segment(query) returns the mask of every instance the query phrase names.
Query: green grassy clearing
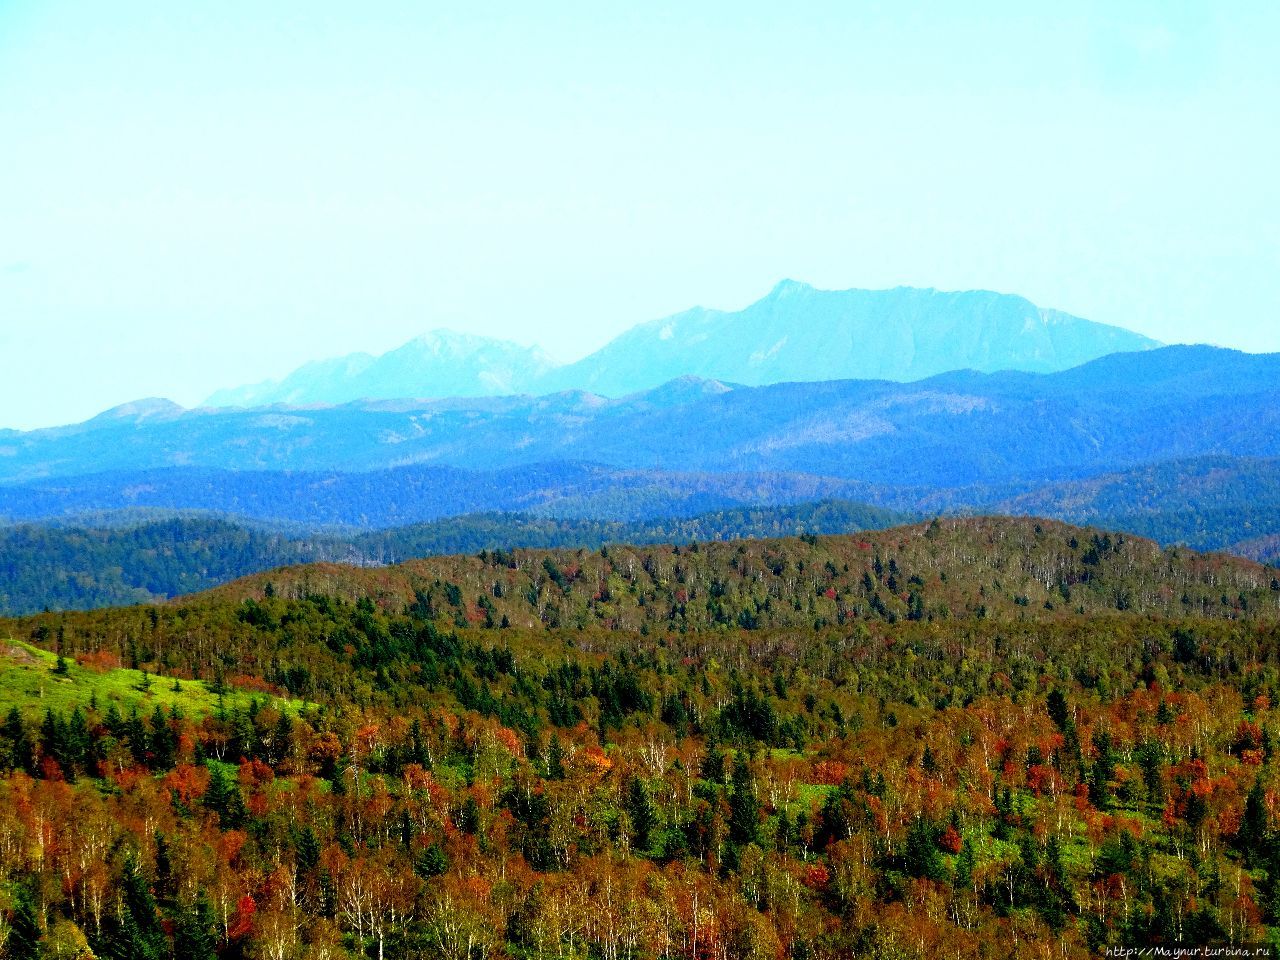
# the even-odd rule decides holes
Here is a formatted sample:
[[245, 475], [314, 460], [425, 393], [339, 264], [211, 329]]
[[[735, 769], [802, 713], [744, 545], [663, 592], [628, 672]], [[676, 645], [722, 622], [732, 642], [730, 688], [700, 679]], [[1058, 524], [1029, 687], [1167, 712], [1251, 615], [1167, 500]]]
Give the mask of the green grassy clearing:
[[[219, 707], [219, 697], [202, 681], [180, 680], [124, 668], [99, 671], [80, 666], [72, 659], [65, 659], [66, 674], [56, 672], [58, 658], [55, 654], [11, 638], [0, 642], [0, 715], [15, 707], [26, 715], [40, 715], [48, 708], [65, 714], [78, 706], [86, 710], [94, 700], [104, 712], [112, 702], [125, 715], [136, 708], [140, 714], [151, 713], [158, 704], [165, 710], [174, 707], [187, 716], [195, 717], [213, 713]], [[227, 710], [247, 708], [253, 700], [295, 714], [304, 707], [303, 701], [228, 689], [221, 699]]]

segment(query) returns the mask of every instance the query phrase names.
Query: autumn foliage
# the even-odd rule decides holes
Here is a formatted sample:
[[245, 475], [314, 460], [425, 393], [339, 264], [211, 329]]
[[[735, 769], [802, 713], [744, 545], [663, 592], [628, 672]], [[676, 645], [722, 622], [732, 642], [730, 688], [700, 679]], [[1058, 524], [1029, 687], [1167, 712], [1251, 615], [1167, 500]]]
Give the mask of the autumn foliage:
[[783, 541], [637, 553], [629, 548], [551, 557], [498, 553], [436, 565], [403, 596], [401, 572], [381, 571], [376, 593], [345, 594], [346, 573], [325, 568], [333, 589], [278, 589], [163, 606], [37, 617], [3, 624], [14, 636], [51, 647], [108, 681], [121, 664], [147, 668], [155, 689], [199, 684], [216, 707], [191, 712], [149, 703], [137, 709], [64, 677], [55, 702], [20, 702], [0, 723], [0, 906], [11, 956], [38, 956], [83, 941], [82, 956], [181, 957], [700, 960], [873, 957], [1095, 956], [1108, 945], [1264, 941], [1280, 923], [1280, 777], [1276, 759], [1280, 632], [1269, 579], [1255, 568], [1181, 559], [1096, 537], [1076, 543], [1021, 523], [967, 527], [963, 538], [926, 525], [891, 539]]

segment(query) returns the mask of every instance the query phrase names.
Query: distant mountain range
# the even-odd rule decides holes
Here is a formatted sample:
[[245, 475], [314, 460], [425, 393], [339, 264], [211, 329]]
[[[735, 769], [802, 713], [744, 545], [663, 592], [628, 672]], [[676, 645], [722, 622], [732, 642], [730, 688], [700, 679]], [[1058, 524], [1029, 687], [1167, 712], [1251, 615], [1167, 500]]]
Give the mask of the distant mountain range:
[[[283, 471], [369, 471], [413, 464], [490, 471], [569, 461], [590, 462], [616, 469], [686, 473], [805, 474], [883, 486], [944, 488], [1048, 483], [1082, 478], [1166, 460], [1210, 455], [1280, 457], [1280, 355], [1253, 355], [1207, 347], [1169, 347], [1145, 352], [1115, 354], [1057, 374], [955, 372], [908, 384], [879, 381], [834, 381], [731, 388], [721, 382], [686, 379], [617, 400], [584, 393], [423, 401], [379, 401], [327, 408], [181, 411], [164, 402], [132, 404], [79, 425], [26, 432], [0, 431], [0, 485], [27, 485], [93, 473], [146, 471], [169, 467]], [[0, 515], [7, 513], [6, 491], [0, 491]]]
[[1152, 349], [1160, 344], [1139, 334], [1038, 307], [1022, 297], [983, 291], [952, 292], [918, 289], [824, 291], [790, 280], [778, 284], [766, 297], [738, 312], [698, 308], [637, 326], [579, 362], [558, 366], [539, 350], [500, 340], [443, 331], [432, 332], [379, 357], [363, 353], [307, 364], [280, 380], [218, 391], [206, 400], [208, 407], [339, 404], [365, 399], [472, 397], [581, 390], [614, 398], [652, 389], [683, 375], [753, 386], [785, 382], [851, 379], [918, 380], [953, 370], [1055, 372], [1111, 353]]

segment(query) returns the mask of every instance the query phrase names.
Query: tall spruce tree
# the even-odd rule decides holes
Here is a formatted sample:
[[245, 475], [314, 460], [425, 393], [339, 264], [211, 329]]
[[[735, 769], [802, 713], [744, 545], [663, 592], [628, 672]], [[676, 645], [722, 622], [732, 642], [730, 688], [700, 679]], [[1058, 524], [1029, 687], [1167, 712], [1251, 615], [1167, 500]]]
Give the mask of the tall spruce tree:
[[1260, 777], [1256, 777], [1246, 799], [1244, 810], [1236, 836], [1236, 844], [1243, 856], [1246, 865], [1253, 866], [1261, 857], [1268, 833], [1267, 814], [1265, 796]]
[[104, 927], [102, 941], [95, 946], [99, 955], [112, 960], [162, 960], [168, 956], [168, 943], [149, 884], [135, 855], [131, 853], [126, 858], [120, 880], [120, 909]]
[[194, 902], [177, 914], [174, 921], [173, 960], [217, 960], [217, 942], [215, 934], [215, 917], [206, 895], [201, 891]]
[[730, 803], [729, 838], [732, 843], [745, 845], [756, 841], [759, 829], [759, 803], [755, 790], [755, 785], [746, 756], [739, 755], [735, 761], [732, 777], [732, 792]]
[[633, 777], [629, 786], [626, 797], [626, 807], [633, 829], [633, 845], [637, 850], [646, 851], [650, 849], [652, 842], [652, 832], [656, 825], [656, 811], [647, 789], [639, 777]]

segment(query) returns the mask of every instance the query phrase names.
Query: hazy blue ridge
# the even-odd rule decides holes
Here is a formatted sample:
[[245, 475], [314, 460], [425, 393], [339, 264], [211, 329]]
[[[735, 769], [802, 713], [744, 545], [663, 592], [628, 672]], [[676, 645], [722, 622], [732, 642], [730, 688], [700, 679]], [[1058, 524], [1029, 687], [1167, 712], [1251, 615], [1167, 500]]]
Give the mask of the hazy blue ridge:
[[1124, 355], [1125, 368], [1105, 385], [1062, 382], [1092, 378], [1087, 367], [1056, 375], [950, 374], [913, 384], [861, 381], [789, 384], [698, 394], [686, 403], [657, 404], [641, 393], [614, 402], [586, 394], [359, 404], [323, 409], [274, 408], [248, 411], [110, 412], [84, 424], [0, 437], [0, 481], [14, 483], [94, 472], [188, 466], [244, 470], [372, 470], [410, 463], [485, 470], [552, 461], [588, 460], [619, 468], [725, 472], [799, 472], [906, 485], [949, 485], [1031, 478], [1065, 478], [1162, 459], [1217, 453], [1268, 457], [1277, 453], [1279, 359], [1197, 348], [1217, 365], [1216, 376], [1169, 384], [1159, 376], [1163, 351]]
[[[0, 515], [16, 516], [6, 503], [14, 487], [38, 487], [54, 498], [69, 478], [91, 473], [144, 471], [175, 467], [246, 471], [362, 472], [409, 466], [487, 471], [524, 470], [543, 463], [594, 463], [607, 470], [750, 475], [797, 474], [878, 486], [941, 488], [1039, 484], [1076, 479], [1166, 460], [1218, 455], [1266, 458], [1280, 456], [1280, 355], [1252, 355], [1209, 347], [1171, 347], [1114, 355], [1056, 374], [954, 372], [911, 383], [850, 380], [735, 387], [687, 379], [615, 400], [580, 392], [547, 395], [363, 402], [336, 407], [182, 411], [155, 403], [128, 406], [74, 426], [0, 435]], [[804, 497], [855, 496], [847, 490], [826, 489]]]
[[483, 471], [427, 464], [364, 472], [242, 471], [197, 467], [180, 467], [100, 473], [0, 487], [0, 517], [11, 523], [37, 521], [64, 524], [92, 516], [96, 525], [119, 526], [136, 511], [228, 515], [276, 524], [304, 525], [313, 528], [379, 529], [471, 513], [499, 511], [585, 519], [632, 520], [685, 516], [743, 505], [780, 505], [832, 498], [916, 500], [925, 492], [872, 487], [858, 482], [798, 474], [687, 474], [668, 471], [625, 470], [584, 463], [552, 462]]

